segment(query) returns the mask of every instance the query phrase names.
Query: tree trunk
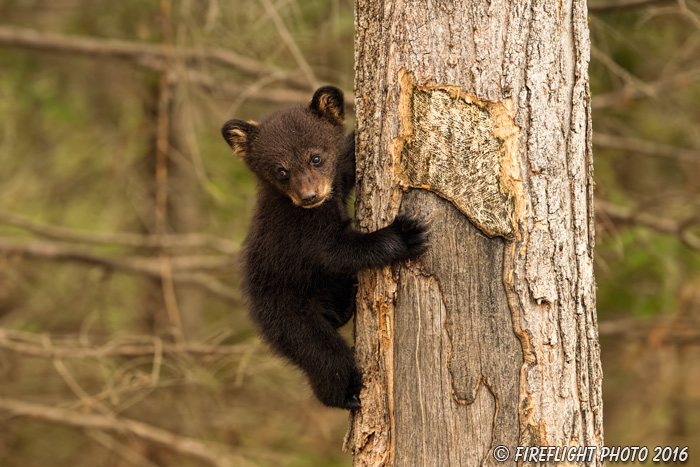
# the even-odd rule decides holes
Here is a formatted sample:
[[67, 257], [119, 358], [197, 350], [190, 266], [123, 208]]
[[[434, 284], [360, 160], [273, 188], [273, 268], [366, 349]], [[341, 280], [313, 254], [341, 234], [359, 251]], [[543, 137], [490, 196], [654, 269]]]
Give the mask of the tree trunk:
[[388, 224], [400, 210], [431, 218], [431, 249], [416, 262], [361, 273], [356, 322], [356, 358], [366, 378], [361, 410], [355, 414], [349, 434], [355, 465], [460, 466], [497, 465], [492, 452], [499, 444], [509, 448], [513, 462], [516, 446], [601, 446], [603, 434], [600, 366], [592, 259], [594, 238], [590, 105], [588, 82], [589, 42], [585, 1], [551, 2], [356, 0], [356, 90], [358, 187], [356, 211], [360, 227], [372, 231]]

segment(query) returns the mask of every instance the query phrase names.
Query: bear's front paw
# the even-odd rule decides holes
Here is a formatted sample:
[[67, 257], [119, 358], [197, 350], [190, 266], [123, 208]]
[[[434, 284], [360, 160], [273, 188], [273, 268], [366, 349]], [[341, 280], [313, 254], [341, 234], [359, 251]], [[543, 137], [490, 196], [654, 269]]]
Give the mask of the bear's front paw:
[[402, 240], [404, 248], [404, 252], [399, 259], [404, 260], [417, 257], [424, 253], [428, 247], [428, 224], [424, 221], [416, 217], [408, 215], [404, 213], [400, 213], [391, 224], [392, 228]]
[[362, 382], [362, 378], [360, 372], [355, 369], [352, 374], [345, 396], [344, 404], [342, 408], [350, 410], [355, 410], [361, 408], [360, 394], [361, 390], [365, 387]]
[[[348, 359], [343, 362], [334, 365], [333, 362], [316, 369], [321, 371], [309, 373], [309, 378], [313, 391], [321, 402], [326, 406], [352, 410], [361, 408], [360, 393], [363, 388], [361, 372], [355, 367], [353, 360]], [[349, 351], [347, 356], [351, 357]], [[331, 371], [330, 375], [327, 371]]]

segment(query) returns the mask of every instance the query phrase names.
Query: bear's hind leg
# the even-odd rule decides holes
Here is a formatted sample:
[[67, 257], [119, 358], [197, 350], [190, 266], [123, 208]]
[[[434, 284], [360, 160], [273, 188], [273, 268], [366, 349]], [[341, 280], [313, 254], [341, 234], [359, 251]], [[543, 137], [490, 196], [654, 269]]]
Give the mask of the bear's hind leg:
[[359, 393], [363, 386], [361, 374], [355, 364], [352, 351], [334, 327], [326, 318], [327, 312], [323, 310], [308, 314], [285, 313], [283, 322], [276, 322], [274, 329], [262, 330], [265, 337], [274, 350], [286, 357], [302, 369], [307, 376], [314, 394], [326, 406], [348, 409], [355, 409], [360, 407]]

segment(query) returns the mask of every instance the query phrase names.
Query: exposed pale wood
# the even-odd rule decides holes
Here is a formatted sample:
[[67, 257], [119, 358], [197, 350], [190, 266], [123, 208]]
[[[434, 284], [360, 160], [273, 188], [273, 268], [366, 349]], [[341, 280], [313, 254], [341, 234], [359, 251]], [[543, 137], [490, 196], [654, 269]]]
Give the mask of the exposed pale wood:
[[[592, 261], [594, 239], [590, 107], [587, 70], [590, 52], [585, 1], [545, 2], [384, 1], [356, 0], [356, 95], [358, 174], [357, 216], [360, 227], [370, 231], [388, 224], [400, 209], [432, 218], [431, 250], [418, 261], [361, 274], [356, 323], [356, 357], [366, 379], [361, 409], [354, 417], [348, 439], [357, 466], [497, 465], [491, 453], [496, 445], [514, 446], [603, 445], [601, 381]], [[454, 207], [455, 196], [425, 182], [424, 175], [406, 174], [405, 158], [428, 165], [430, 150], [455, 155], [455, 143], [474, 140], [462, 172], [429, 179], [444, 185], [466, 184], [470, 173], [487, 173], [487, 187], [460, 200], [468, 205]], [[431, 104], [427, 113], [405, 103], [406, 76]], [[500, 212], [510, 212], [512, 227], [484, 228], [483, 219], [502, 219]], [[459, 112], [479, 114], [480, 129], [473, 135]], [[504, 198], [480, 199], [479, 193], [492, 193], [492, 173]], [[439, 170], [455, 170], [447, 157]], [[419, 144], [412, 143], [415, 134], [421, 134]]]

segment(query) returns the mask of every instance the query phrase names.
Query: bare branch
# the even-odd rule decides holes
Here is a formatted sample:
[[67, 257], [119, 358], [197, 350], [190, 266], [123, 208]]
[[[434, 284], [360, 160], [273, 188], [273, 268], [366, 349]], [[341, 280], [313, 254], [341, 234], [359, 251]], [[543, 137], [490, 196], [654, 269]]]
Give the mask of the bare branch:
[[[199, 86], [208, 92], [225, 96], [236, 97], [248, 89], [247, 98], [278, 104], [306, 103], [309, 99], [308, 91], [312, 89], [311, 85], [305, 81], [295, 77], [290, 73], [223, 49], [211, 48], [173, 48], [173, 57], [182, 61], [187, 66], [182, 74], [172, 76], [171, 80], [179, 79], [181, 75], [190, 82]], [[126, 60], [139, 67], [160, 72], [163, 68], [164, 55], [162, 46], [155, 44], [147, 44], [131, 41], [63, 35], [7, 26], [0, 26], [0, 45], [50, 52]], [[219, 65], [245, 73], [253, 77], [262, 79], [268, 82], [278, 82], [284, 84], [289, 88], [258, 89], [251, 91], [247, 87], [215, 78], [201, 71], [194, 69], [193, 65], [202, 61]], [[354, 109], [354, 93], [345, 92], [345, 105], [348, 110]]]
[[608, 148], [617, 149], [660, 158], [700, 164], [700, 151], [676, 147], [638, 139], [634, 138], [622, 137], [614, 135], [594, 132], [593, 137], [593, 141], [595, 145]]
[[[205, 91], [218, 96], [238, 98], [243, 94], [246, 99], [283, 105], [286, 104], [295, 104], [308, 102], [310, 97], [308, 92], [285, 88], [275, 88], [241, 85], [216, 79], [211, 76], [191, 68], [186, 68], [184, 77], [190, 82], [200, 87]], [[347, 112], [354, 112], [354, 96], [352, 92], [344, 92], [344, 103]], [[155, 70], [160, 70], [160, 64], [151, 62], [145, 67]], [[270, 79], [262, 78], [262, 81], [269, 83]]]
[[618, 12], [624, 10], [637, 9], [655, 5], [673, 2], [675, 0], [627, 0], [625, 1], [617, 1], [613, 3], [605, 4], [594, 4], [588, 6], [588, 11], [592, 13], [605, 13]]
[[[285, 84], [290, 88], [256, 89], [247, 93], [247, 98], [275, 104], [294, 104], [308, 101], [310, 85], [303, 80], [293, 77], [291, 73], [280, 70], [249, 58], [243, 57], [224, 49], [210, 48], [174, 48], [174, 56], [188, 65], [183, 72], [171, 77], [172, 81], [182, 77], [211, 93], [229, 97], [237, 97], [249, 88], [219, 79], [195, 69], [191, 66], [200, 61], [204, 61], [240, 71], [254, 77], [263, 79], [267, 82], [275, 81]], [[62, 35], [0, 25], [0, 45], [23, 48], [32, 50], [126, 60], [139, 67], [160, 72], [163, 68], [163, 51], [160, 45], [112, 39], [100, 39]], [[345, 92], [345, 107], [351, 111], [354, 107], [354, 95], [350, 92]]]
[[203, 29], [205, 33], [206, 32], [211, 32], [213, 29], [221, 14], [219, 4], [219, 0], [209, 0], [209, 4], [206, 15], [206, 21]]
[[696, 28], [700, 29], [700, 18], [692, 11], [690, 9], [687, 5], [686, 0], [677, 0], [677, 3], [682, 14], [684, 16], [691, 22], [693, 23]]
[[672, 220], [660, 218], [645, 213], [635, 212], [631, 209], [620, 206], [613, 205], [601, 200], [596, 199], [596, 214], [608, 216], [613, 219], [645, 226], [662, 233], [676, 234], [679, 228], [679, 224]]
[[[6, 45], [28, 49], [94, 57], [114, 58], [135, 61], [143, 59], [164, 59], [165, 52], [160, 44], [152, 44], [114, 39], [97, 39], [89, 37], [71, 36], [53, 33], [40, 32], [35, 30], [5, 26], [0, 26], [0, 45]], [[271, 74], [278, 76], [280, 81], [298, 89], [310, 90], [309, 84], [293, 77], [288, 73], [253, 59], [239, 55], [229, 50], [217, 48], [173, 48], [172, 53], [174, 58], [189, 64], [205, 61], [236, 70], [255, 77], [267, 76]]]
[[665, 92], [674, 90], [688, 86], [700, 80], [700, 67], [688, 70], [684, 72], [680, 72], [670, 77], [665, 77], [653, 82], [647, 83], [643, 86], [627, 85], [620, 89], [607, 93], [593, 96], [591, 102], [592, 107], [597, 110], [621, 105], [627, 102], [641, 99], [649, 97], [657, 97]]
[[[10, 253], [16, 253], [33, 258], [57, 261], [70, 261], [103, 266], [111, 269], [135, 272], [151, 275], [156, 275], [160, 273], [158, 258], [149, 256], [130, 256], [119, 258], [113, 258], [96, 254], [79, 249], [63, 247], [49, 242], [28, 242], [24, 243], [8, 241], [0, 238], [0, 251]], [[178, 256], [171, 259], [173, 269], [179, 271], [198, 271], [230, 268], [235, 266], [235, 260], [229, 256], [219, 255], [204, 255], [202, 256]]]
[[287, 46], [301, 70], [302, 70], [309, 84], [313, 88], [317, 88], [319, 84], [312, 70], [290, 33], [276, 9], [269, 0], [260, 0], [267, 12], [270, 16], [279, 32], [280, 36]]
[[603, 52], [596, 47], [592, 46], [591, 49], [591, 58], [603, 64], [611, 73], [624, 81], [627, 87], [639, 90], [643, 94], [648, 97], [653, 97], [653, 89], [649, 88], [649, 85], [638, 78], [629, 72], [612, 59], [609, 55]]
[[694, 218], [681, 222], [670, 219], [662, 218], [643, 212], [635, 212], [632, 210], [624, 207], [612, 205], [602, 200], [596, 200], [596, 215], [604, 215], [614, 220], [630, 223], [647, 227], [660, 232], [679, 236], [682, 241], [690, 248], [700, 250], [700, 239], [688, 229], [697, 223], [700, 219]]
[[52, 359], [52, 363], [57, 372], [64, 382], [84, 406], [90, 407], [94, 407], [103, 414], [112, 415], [113, 413], [110, 408], [98, 401], [88, 394], [78, 382], [62, 360], [58, 359]]
[[237, 244], [228, 240], [207, 234], [168, 234], [160, 236], [133, 234], [135, 233], [115, 233], [95, 232], [71, 229], [59, 226], [53, 226], [37, 222], [23, 216], [10, 212], [0, 211], [0, 221], [19, 227], [43, 237], [66, 242], [81, 243], [100, 245], [111, 244], [139, 248], [159, 249], [164, 248], [168, 249], [187, 248], [212, 248], [227, 254], [235, 254], [240, 250]]
[[[74, 342], [70, 345], [60, 344], [49, 336], [0, 328], [0, 348], [9, 351], [28, 357], [58, 359], [82, 359], [89, 358], [98, 359], [106, 357], [139, 357], [158, 354], [161, 350], [163, 354], [185, 354], [205, 356], [245, 355], [265, 350], [262, 346], [254, 344], [224, 345], [214, 345], [190, 342], [174, 344], [164, 343], [157, 344], [154, 338], [147, 339], [152, 343], [140, 343], [112, 341], [102, 345], [90, 346], [81, 346], [74, 344], [78, 339], [68, 339], [64, 337], [62, 341]], [[39, 337], [43, 338], [41, 342], [31, 343]]]
[[655, 341], [660, 344], [684, 345], [689, 344], [700, 344], [700, 327], [698, 322], [691, 320], [679, 318], [669, 319], [657, 319], [645, 322], [634, 318], [621, 318], [601, 321], [600, 320], [598, 330], [601, 336], [620, 338], [636, 341]]
[[228, 447], [219, 443], [209, 442], [183, 436], [128, 418], [94, 414], [88, 414], [39, 404], [29, 403], [12, 398], [0, 397], [0, 412], [12, 417], [26, 417], [47, 422], [79, 429], [96, 429], [121, 435], [131, 435], [143, 440], [161, 445], [175, 452], [195, 458], [217, 467], [229, 467], [238, 463], [243, 460]]
[[159, 467], [142, 456], [127, 445], [99, 430], [86, 430], [86, 435], [96, 442], [131, 464], [138, 467]]
[[[125, 259], [112, 258], [95, 254], [77, 249], [66, 248], [47, 242], [17, 243], [0, 239], [0, 252], [12, 254], [18, 254], [35, 259], [54, 261], [64, 261], [101, 266], [110, 269], [124, 272], [140, 274], [157, 279], [161, 278], [160, 266], [153, 257], [133, 257]], [[206, 290], [220, 298], [235, 304], [240, 304], [240, 299], [234, 291], [219, 281], [201, 273], [192, 273], [188, 272], [232, 267], [233, 263], [230, 257], [206, 256], [202, 257], [177, 257], [171, 258], [171, 266], [176, 271], [173, 275], [173, 280], [185, 284], [190, 284]]]
[[[170, 128], [170, 109], [172, 98], [171, 77], [173, 73], [173, 54], [172, 7], [170, 0], [161, 0], [161, 24], [163, 56], [163, 68], [160, 74], [158, 93], [156, 119], [155, 184], [155, 229], [159, 237], [167, 232], [169, 168]], [[166, 313], [175, 338], [180, 341], [184, 340], [183, 327], [180, 309], [178, 304], [173, 281], [173, 272], [170, 258], [165, 251], [161, 250], [158, 255], [159, 261], [160, 281]]]

